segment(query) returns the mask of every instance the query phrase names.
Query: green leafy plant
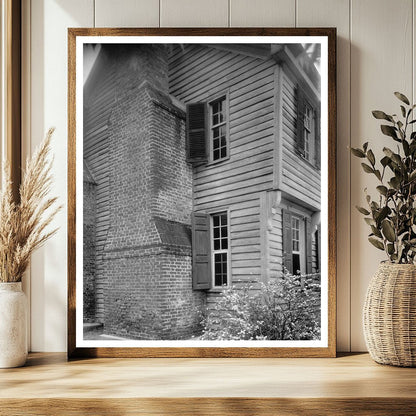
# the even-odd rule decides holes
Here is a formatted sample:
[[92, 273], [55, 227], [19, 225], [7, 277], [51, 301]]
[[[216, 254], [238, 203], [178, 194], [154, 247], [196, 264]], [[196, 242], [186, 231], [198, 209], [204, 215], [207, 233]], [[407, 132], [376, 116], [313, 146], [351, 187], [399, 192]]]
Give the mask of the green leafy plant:
[[414, 263], [416, 254], [416, 209], [415, 205], [416, 191], [416, 132], [412, 132], [412, 126], [416, 121], [413, 117], [413, 111], [416, 107], [411, 105], [407, 97], [399, 92], [394, 92], [395, 96], [401, 101], [401, 117], [395, 114], [391, 115], [379, 110], [371, 112], [375, 118], [384, 122], [380, 127], [382, 133], [392, 139], [392, 146], [383, 148], [383, 156], [380, 161], [376, 161], [375, 155], [366, 142], [361, 148], [351, 148], [352, 155], [365, 160], [361, 164], [364, 172], [376, 176], [379, 184], [376, 188], [378, 196], [375, 200], [365, 191], [368, 208], [356, 206], [357, 210], [364, 215], [364, 219], [371, 229], [368, 239], [371, 244], [380, 250], [385, 251], [390, 262], [395, 263]]

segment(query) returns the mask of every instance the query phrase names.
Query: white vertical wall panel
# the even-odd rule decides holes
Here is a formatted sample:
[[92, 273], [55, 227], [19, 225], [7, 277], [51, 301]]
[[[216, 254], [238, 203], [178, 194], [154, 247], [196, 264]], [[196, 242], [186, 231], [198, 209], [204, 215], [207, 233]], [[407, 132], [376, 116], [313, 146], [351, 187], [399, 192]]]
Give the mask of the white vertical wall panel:
[[350, 159], [348, 147], [350, 143], [350, 35], [349, 0], [298, 0], [297, 11], [297, 23], [299, 27], [337, 27], [337, 110], [338, 114], [337, 125], [337, 212], [338, 216], [337, 231], [337, 350], [342, 351], [350, 351], [350, 345], [350, 217]]
[[251, 0], [230, 0], [230, 27], [295, 27], [295, 0], [259, 0], [255, 1]]
[[[54, 124], [57, 128], [53, 148], [55, 159], [53, 193], [59, 196], [62, 203], [66, 202], [67, 87], [67, 27], [92, 27], [96, 18], [96, 26], [157, 26], [155, 15], [164, 27], [233, 26], [294, 26], [296, 13], [298, 26], [336, 26], [338, 30], [338, 219], [338, 350], [347, 350], [351, 330], [351, 350], [364, 350], [361, 323], [361, 309], [368, 282], [384, 254], [372, 248], [367, 241], [368, 231], [359, 214], [351, 207], [364, 203], [363, 186], [373, 187], [376, 181], [361, 172], [358, 159], [351, 160], [351, 182], [349, 178], [349, 155], [345, 148], [351, 137], [351, 146], [357, 146], [368, 139], [376, 144], [376, 154], [380, 155], [382, 146], [388, 142], [379, 132], [379, 123], [371, 117], [371, 110], [376, 108], [396, 112], [396, 101], [392, 94], [396, 89], [415, 97], [414, 69], [416, 65], [414, 50], [416, 40], [413, 25], [416, 17], [415, 0], [263, 0], [255, 2], [247, 0], [157, 0], [125, 0], [121, 3], [108, 0], [25, 0], [24, 5], [29, 3], [30, 33], [24, 34], [23, 81], [26, 86], [30, 83], [30, 91], [25, 91], [23, 99], [23, 154], [29, 154], [40, 141], [48, 127]], [[31, 270], [32, 351], [66, 351], [66, 208], [54, 222], [61, 230], [43, 249], [33, 256]], [[347, 318], [351, 298], [351, 321]], [[349, 45], [349, 28], [352, 41]], [[348, 278], [351, 266], [351, 283]]]
[[[31, 101], [31, 74], [30, 70], [31, 66], [31, 41], [30, 26], [31, 10], [31, 0], [23, 0], [22, 3], [22, 85], [22, 139], [21, 156], [22, 166], [25, 166], [25, 162], [31, 151], [30, 141], [31, 133], [30, 129]], [[30, 286], [31, 282], [30, 273], [30, 266], [22, 279], [23, 289], [27, 296], [28, 306], [28, 322], [30, 322], [31, 310], [31, 293]], [[28, 336], [27, 338], [29, 351], [31, 348], [31, 325], [28, 325]]]
[[113, 0], [95, 0], [95, 27], [159, 27], [159, 0], [120, 0], [116, 2]]
[[66, 225], [67, 153], [67, 27], [93, 26], [93, 0], [73, 0], [69, 2], [52, 0], [36, 0], [31, 2], [31, 54], [30, 58], [31, 110], [31, 152], [39, 144], [48, 128], [52, 125], [56, 127], [52, 148], [55, 160], [53, 170], [54, 181], [51, 194], [59, 197], [59, 202], [65, 206], [52, 225], [59, 227], [59, 232], [42, 248], [32, 257], [31, 272], [31, 339], [32, 351], [66, 351], [67, 283], [67, 229]]
[[[355, 147], [369, 140], [375, 151], [376, 158], [382, 154], [382, 147], [392, 143], [379, 130], [380, 123], [371, 116], [371, 109], [381, 109], [389, 113], [397, 113], [399, 103], [393, 95], [393, 91], [400, 91], [411, 96], [413, 87], [412, 58], [412, 0], [352, 0], [351, 6], [351, 144]], [[371, 246], [367, 240], [368, 229], [359, 213], [353, 208], [351, 214], [351, 326], [352, 330], [351, 347], [352, 351], [362, 351], [366, 349], [362, 333], [362, 308], [368, 282], [377, 268], [379, 261], [385, 258], [384, 253]], [[375, 177], [363, 173], [360, 165], [360, 161], [353, 157], [351, 165], [351, 205], [365, 205], [363, 188], [368, 187], [369, 191], [374, 189], [377, 183]]]
[[160, 27], [227, 27], [229, 24], [229, 18], [228, 11], [229, 5], [228, 0], [160, 0]]

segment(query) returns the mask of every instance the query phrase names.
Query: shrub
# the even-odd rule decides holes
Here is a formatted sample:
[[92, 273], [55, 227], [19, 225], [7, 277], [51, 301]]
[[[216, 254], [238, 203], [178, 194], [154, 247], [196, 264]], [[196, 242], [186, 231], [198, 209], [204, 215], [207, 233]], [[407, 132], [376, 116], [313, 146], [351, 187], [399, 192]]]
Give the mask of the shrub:
[[220, 298], [214, 309], [210, 311], [203, 322], [204, 329], [202, 339], [209, 340], [311, 340], [320, 339], [320, 288], [319, 275], [291, 275], [286, 273], [282, 276], [271, 279], [269, 283], [261, 283], [250, 286], [246, 285], [240, 288], [231, 287], [226, 289], [221, 293]]

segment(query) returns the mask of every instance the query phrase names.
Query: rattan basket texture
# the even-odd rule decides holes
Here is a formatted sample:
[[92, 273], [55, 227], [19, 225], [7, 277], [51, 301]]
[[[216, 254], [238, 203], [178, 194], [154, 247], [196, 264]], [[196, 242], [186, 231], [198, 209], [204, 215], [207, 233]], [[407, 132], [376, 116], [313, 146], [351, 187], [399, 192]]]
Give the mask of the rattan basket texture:
[[381, 263], [368, 288], [364, 307], [363, 320], [365, 341], [369, 352], [373, 360], [379, 363], [407, 367], [416, 367], [416, 265], [402, 264]]

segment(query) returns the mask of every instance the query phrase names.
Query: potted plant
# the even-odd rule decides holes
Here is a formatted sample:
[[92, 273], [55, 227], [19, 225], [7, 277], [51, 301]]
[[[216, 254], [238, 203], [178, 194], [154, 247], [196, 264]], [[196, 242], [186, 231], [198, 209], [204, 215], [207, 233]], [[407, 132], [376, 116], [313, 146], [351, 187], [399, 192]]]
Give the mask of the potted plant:
[[51, 171], [52, 161], [48, 160], [53, 129], [50, 129], [41, 145], [35, 152], [31, 160], [27, 161], [19, 191], [19, 201], [15, 201], [13, 197], [10, 171], [6, 165], [0, 196], [0, 368], [23, 366], [27, 357], [27, 307], [25, 295], [22, 291], [22, 277], [29, 263], [31, 254], [55, 233], [57, 229], [49, 231], [48, 227], [54, 217], [61, 207], [56, 207], [56, 198], [49, 198], [48, 195], [52, 181]]
[[383, 148], [383, 157], [377, 162], [373, 152], [365, 142], [361, 148], [351, 148], [353, 155], [363, 160], [361, 165], [365, 173], [376, 176], [378, 183], [376, 187], [377, 197], [373, 198], [365, 188], [367, 207], [356, 207], [370, 228], [369, 242], [378, 249], [385, 252], [387, 260], [381, 263], [368, 288], [363, 313], [364, 334], [367, 347], [372, 358], [378, 363], [402, 366], [416, 366], [416, 203], [416, 132], [412, 132], [412, 127], [416, 121], [412, 116], [416, 105], [411, 106], [407, 96], [395, 91], [395, 95], [400, 101], [400, 115], [391, 115], [379, 110], [371, 112], [375, 118], [382, 121], [381, 132], [392, 140], [391, 146]]

